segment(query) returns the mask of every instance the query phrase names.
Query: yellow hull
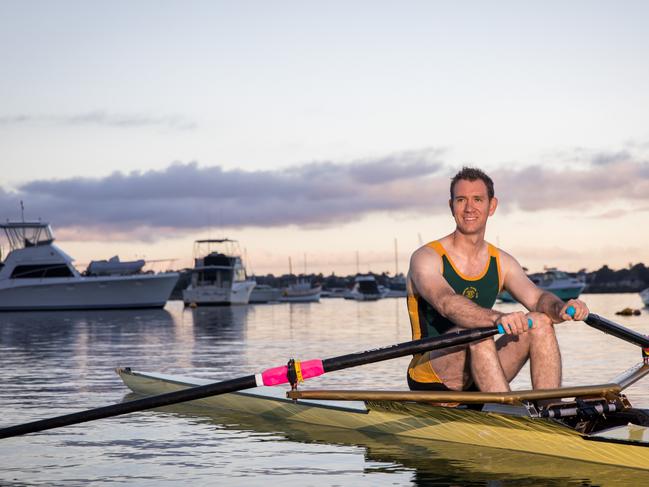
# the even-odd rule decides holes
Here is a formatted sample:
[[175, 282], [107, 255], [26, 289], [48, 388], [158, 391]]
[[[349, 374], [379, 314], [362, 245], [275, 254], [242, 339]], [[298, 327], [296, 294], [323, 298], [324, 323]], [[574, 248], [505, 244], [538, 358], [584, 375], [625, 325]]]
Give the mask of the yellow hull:
[[[593, 440], [553, 420], [532, 418], [527, 416], [442, 407], [422, 404], [383, 401], [349, 402], [300, 400], [296, 402], [282, 398], [286, 391], [276, 388], [257, 388], [245, 392], [227, 394], [194, 401], [190, 404], [304, 423], [374, 433], [389, 434], [418, 439], [448, 442], [522, 452], [621, 467], [649, 470], [649, 446]], [[136, 393], [144, 395], [160, 394], [200, 384], [196, 381], [171, 378], [154, 374], [142, 374], [119, 370], [119, 374], [127, 386]], [[638, 427], [635, 438], [627, 439], [649, 441], [647, 429]]]

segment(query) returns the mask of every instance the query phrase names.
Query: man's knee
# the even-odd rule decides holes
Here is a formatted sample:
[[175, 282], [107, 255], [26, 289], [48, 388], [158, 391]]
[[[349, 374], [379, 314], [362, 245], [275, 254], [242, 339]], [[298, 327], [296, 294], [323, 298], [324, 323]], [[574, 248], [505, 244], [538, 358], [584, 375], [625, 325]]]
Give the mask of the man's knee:
[[555, 330], [553, 324], [540, 324], [537, 326], [535, 325], [530, 331], [531, 338], [534, 339], [544, 337], [544, 338], [551, 337], [555, 337]]

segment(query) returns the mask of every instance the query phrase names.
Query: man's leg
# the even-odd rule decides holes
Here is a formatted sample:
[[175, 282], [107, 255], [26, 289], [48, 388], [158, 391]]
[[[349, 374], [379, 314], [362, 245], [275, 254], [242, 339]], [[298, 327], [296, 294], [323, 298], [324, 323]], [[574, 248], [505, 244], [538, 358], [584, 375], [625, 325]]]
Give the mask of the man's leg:
[[464, 345], [440, 350], [430, 351], [431, 363], [432, 368], [448, 389], [459, 391], [465, 389], [466, 385], [470, 383], [471, 379], [467, 357], [467, 345]]
[[496, 347], [501, 366], [508, 382], [514, 379], [529, 357], [532, 383], [534, 389], [548, 389], [560, 387], [561, 381], [561, 357], [553, 325], [539, 325], [523, 334], [515, 336], [505, 335], [497, 340]]
[[515, 378], [529, 357], [533, 389], [547, 389], [560, 387], [561, 379], [561, 359], [557, 341], [553, 326], [549, 325], [540, 325], [521, 335], [504, 335], [495, 342], [491, 339], [486, 339], [470, 345], [470, 363], [472, 376], [481, 391], [488, 392], [504, 392], [510, 390], [509, 383]]
[[471, 344], [469, 346], [470, 357], [469, 358], [471, 375], [479, 390], [485, 392], [505, 392], [510, 391], [509, 381], [499, 360], [500, 353], [497, 349], [496, 344], [492, 338], [488, 338]]

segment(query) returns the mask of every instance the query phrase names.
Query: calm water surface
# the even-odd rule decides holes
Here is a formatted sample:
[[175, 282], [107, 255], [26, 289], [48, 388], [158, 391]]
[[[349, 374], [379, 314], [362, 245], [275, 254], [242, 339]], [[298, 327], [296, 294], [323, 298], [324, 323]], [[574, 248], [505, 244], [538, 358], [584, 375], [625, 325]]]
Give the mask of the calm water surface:
[[[253, 418], [212, 414], [187, 406], [174, 406], [0, 441], [0, 485], [274, 485], [326, 486], [385, 485], [582, 485], [637, 484], [640, 474], [566, 462], [565, 468], [553, 470], [537, 457], [386, 437], [369, 437], [360, 433], [268, 422]], [[404, 299], [388, 299], [372, 303], [360, 303], [336, 299], [314, 304], [278, 304], [223, 308], [184, 309], [181, 302], [171, 302], [162, 310], [0, 314], [0, 407], [3, 426], [120, 402], [129, 393], [112, 369], [118, 366], [222, 380], [283, 364], [290, 358], [324, 358], [410, 340], [410, 331]], [[606, 382], [639, 361], [638, 349], [579, 323], [558, 326], [564, 366], [564, 386]], [[310, 381], [309, 387], [404, 389], [408, 357], [386, 362], [334, 373]], [[644, 308], [640, 317], [618, 317], [614, 312], [628, 306], [641, 309], [642, 304], [637, 294], [583, 295], [592, 311], [649, 335], [649, 315]], [[649, 407], [649, 384], [645, 381], [626, 390], [635, 407]], [[529, 388], [529, 371], [525, 368], [515, 381], [514, 388]], [[501, 310], [515, 310], [519, 305], [499, 305]]]

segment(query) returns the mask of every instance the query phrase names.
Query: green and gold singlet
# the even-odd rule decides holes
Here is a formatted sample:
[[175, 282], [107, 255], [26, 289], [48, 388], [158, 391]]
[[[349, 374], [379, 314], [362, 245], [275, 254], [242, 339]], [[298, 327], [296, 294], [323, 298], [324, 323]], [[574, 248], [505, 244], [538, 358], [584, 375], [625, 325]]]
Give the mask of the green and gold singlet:
[[[456, 293], [464, 296], [485, 308], [491, 308], [496, 301], [496, 297], [500, 290], [500, 262], [498, 249], [488, 243], [489, 258], [485, 268], [480, 275], [473, 277], [463, 275], [455, 266], [444, 248], [438, 240], [426, 245], [439, 254], [443, 262], [443, 276]], [[409, 287], [407, 301], [413, 340], [441, 335], [456, 325], [442, 315], [422, 297]], [[424, 386], [428, 384], [434, 385], [442, 382], [433, 369], [430, 362], [430, 352], [414, 355], [408, 367], [408, 381], [412, 389], [414, 384]]]

